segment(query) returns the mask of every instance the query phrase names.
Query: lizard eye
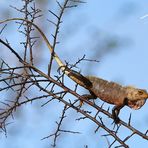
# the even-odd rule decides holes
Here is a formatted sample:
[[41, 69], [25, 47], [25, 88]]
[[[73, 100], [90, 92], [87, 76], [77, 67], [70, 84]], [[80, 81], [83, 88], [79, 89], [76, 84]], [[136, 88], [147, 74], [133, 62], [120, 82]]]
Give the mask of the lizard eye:
[[143, 91], [138, 91], [138, 93], [139, 95], [143, 95]]

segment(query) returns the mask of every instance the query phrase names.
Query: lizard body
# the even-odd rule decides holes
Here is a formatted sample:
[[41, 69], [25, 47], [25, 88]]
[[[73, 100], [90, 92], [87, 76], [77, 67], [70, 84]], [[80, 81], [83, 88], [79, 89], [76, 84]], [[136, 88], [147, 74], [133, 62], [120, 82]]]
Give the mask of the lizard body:
[[[114, 82], [110, 82], [97, 77], [91, 76], [86, 76], [86, 78], [92, 82], [92, 86], [89, 89], [95, 96], [108, 103], [113, 104], [117, 106], [121, 106], [125, 103], [127, 104], [124, 104], [134, 109], [138, 109], [140, 108], [142, 104], [140, 103], [142, 99], [143, 106], [146, 100], [144, 99], [148, 98], [148, 92], [147, 94], [146, 90], [134, 88], [135, 87], [123, 86], [119, 84]], [[138, 105], [139, 102], [139, 107]]]
[[[97, 77], [91, 76], [87, 76], [84, 78], [86, 78], [93, 84], [91, 85], [84, 86], [89, 90], [90, 94], [88, 95], [82, 95], [87, 99], [94, 99], [99, 98], [107, 103], [115, 105], [116, 106], [112, 109], [112, 113], [114, 120], [115, 124], [119, 123], [120, 120], [118, 116], [120, 111], [125, 105], [133, 109], [139, 109], [145, 104], [147, 97], [148, 99], [148, 94], [146, 90], [133, 87], [129, 86], [123, 86], [119, 84], [114, 82], [110, 82]], [[83, 75], [82, 78], [81, 80], [83, 80]], [[83, 103], [81, 100], [81, 104]]]
[[46, 44], [54, 58], [58, 64], [61, 70], [69, 77], [74, 81], [83, 87], [84, 87], [90, 91], [90, 95], [83, 95], [86, 99], [97, 98], [97, 97], [106, 102], [112, 104], [116, 105], [115, 106], [113, 110], [113, 116], [115, 120], [115, 123], [118, 123], [119, 120], [118, 115], [121, 108], [126, 105], [134, 109], [138, 109], [142, 107], [148, 97], [148, 93], [145, 90], [132, 87], [125, 87], [113, 82], [109, 82], [100, 78], [99, 78], [92, 76], [86, 76], [86, 77], [77, 72], [70, 69], [65, 65], [54, 51], [50, 43], [47, 38], [43, 32], [37, 25], [32, 22], [31, 21], [20, 18], [11, 18], [13, 19], [9, 19], [1, 21], [0, 20], [0, 24], [4, 23], [4, 22], [20, 20], [31, 24], [38, 30]]

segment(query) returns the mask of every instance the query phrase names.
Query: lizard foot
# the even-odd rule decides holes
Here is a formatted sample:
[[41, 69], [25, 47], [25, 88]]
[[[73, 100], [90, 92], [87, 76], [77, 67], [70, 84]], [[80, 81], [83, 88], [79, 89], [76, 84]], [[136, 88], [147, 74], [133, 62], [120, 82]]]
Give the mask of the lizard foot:
[[112, 123], [119, 124], [120, 120], [120, 118], [118, 116], [120, 112], [120, 109], [124, 106], [115, 106], [112, 111], [112, 114], [114, 122]]

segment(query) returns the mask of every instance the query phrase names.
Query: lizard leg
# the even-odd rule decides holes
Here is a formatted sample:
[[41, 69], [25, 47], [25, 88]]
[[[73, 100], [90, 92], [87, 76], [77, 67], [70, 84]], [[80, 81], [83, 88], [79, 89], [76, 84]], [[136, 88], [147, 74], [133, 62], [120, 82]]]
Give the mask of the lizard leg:
[[115, 124], [118, 124], [120, 120], [120, 118], [118, 116], [120, 112], [120, 111], [123, 107], [125, 105], [120, 105], [122, 106], [115, 106], [112, 110], [112, 114], [114, 121]]
[[[97, 97], [94, 93], [90, 91], [90, 94], [86, 94], [82, 95], [86, 100], [94, 99], [98, 98]], [[81, 99], [80, 101], [80, 106], [84, 105], [83, 104], [83, 101]]]
[[120, 120], [120, 118], [118, 116], [120, 112], [121, 109], [126, 105], [127, 105], [127, 103], [128, 99], [126, 98], [125, 97], [123, 104], [122, 105], [118, 105], [113, 108], [112, 110], [112, 114], [115, 124], [118, 124]]

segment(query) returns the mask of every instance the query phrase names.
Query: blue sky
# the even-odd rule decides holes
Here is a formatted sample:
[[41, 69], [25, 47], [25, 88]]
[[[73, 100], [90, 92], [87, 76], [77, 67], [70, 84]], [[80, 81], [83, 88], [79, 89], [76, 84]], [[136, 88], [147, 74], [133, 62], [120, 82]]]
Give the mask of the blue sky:
[[[98, 39], [99, 38], [110, 36], [113, 38], [118, 38], [124, 46], [119, 47], [119, 50], [112, 52], [101, 58], [99, 63], [93, 63], [93, 68], [90, 73], [87, 66], [87, 62], [79, 65], [83, 73], [91, 74], [109, 80], [113, 80], [119, 82], [124, 85], [131, 85], [148, 90], [148, 67], [147, 69], [148, 61], [147, 54], [148, 56], [148, 18], [140, 19], [141, 16], [148, 14], [147, 0], [138, 1], [140, 0], [109, 0], [111, 1], [103, 0], [88, 0], [87, 3], [82, 5], [69, 13], [70, 17], [66, 20], [61, 28], [61, 33], [59, 39], [61, 43], [58, 47], [57, 51], [62, 59], [71, 62], [76, 62], [78, 57], [82, 57], [82, 55], [86, 54], [87, 58], [91, 58], [93, 54], [91, 49]], [[24, 148], [22, 147], [35, 148], [46, 147], [50, 145], [51, 141], [47, 140], [41, 142], [40, 139], [52, 132], [51, 128], [55, 129], [55, 122], [58, 118], [58, 113], [55, 113], [54, 107], [55, 103], [53, 101], [48, 107], [42, 108], [38, 111], [40, 105], [35, 103], [35, 107], [31, 107], [34, 105], [30, 105], [23, 106], [23, 111], [27, 113], [21, 118], [17, 117], [10, 129], [10, 135], [8, 129], [8, 136], [6, 139], [4, 135], [0, 136], [0, 146], [6, 148], [11, 146], [11, 148]], [[81, 148], [84, 147], [85, 142], [91, 148], [97, 147], [101, 146], [103, 148], [107, 147], [105, 138], [99, 137], [104, 131], [100, 130], [97, 134], [94, 134], [95, 125], [91, 122], [87, 120], [77, 124], [71, 117], [68, 121], [68, 125], [65, 123], [69, 129], [79, 130], [83, 133], [79, 135], [62, 134], [64, 135], [59, 138], [59, 148], [63, 148], [68, 147], [75, 148], [74, 144], [79, 143]], [[134, 111], [126, 107], [121, 112], [120, 117], [126, 121], [130, 113], [132, 113], [133, 125], [141, 131], [148, 129], [148, 119], [147, 110], [148, 102], [140, 110]], [[129, 142], [132, 146], [132, 148], [147, 147], [148, 142], [141, 138], [135, 137], [134, 141]], [[0, 0], [0, 8], [9, 8], [9, 5], [13, 5], [17, 2], [14, 0]], [[73, 27], [75, 33], [68, 36], [64, 33], [64, 27], [67, 27], [67, 31], [73, 31], [68, 27]], [[95, 29], [97, 33], [95, 37], [90, 40], [91, 35]], [[11, 38], [13, 43], [14, 35], [10, 34], [9, 38]], [[18, 16], [18, 14], [14, 12], [11, 16]], [[77, 25], [74, 26], [69, 25], [71, 22]], [[64, 48], [64, 49], [61, 53], [59, 48]], [[44, 55], [44, 56], [48, 55], [46, 49]], [[16, 127], [22, 127], [18, 129], [16, 133]], [[78, 24], [84, 25], [79, 28]], [[76, 119], [77, 114], [73, 113]], [[99, 47], [94, 48], [99, 51]], [[47, 109], [50, 105], [50, 110]], [[68, 114], [73, 114], [72, 111]], [[15, 130], [13, 131], [14, 126]], [[11, 32], [10, 28], [9, 32]]]

